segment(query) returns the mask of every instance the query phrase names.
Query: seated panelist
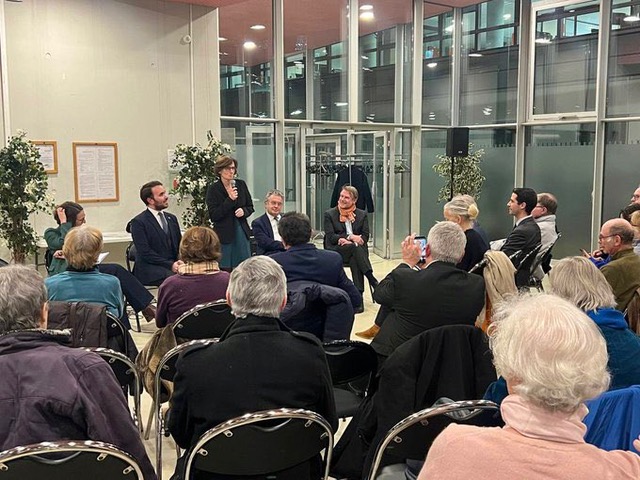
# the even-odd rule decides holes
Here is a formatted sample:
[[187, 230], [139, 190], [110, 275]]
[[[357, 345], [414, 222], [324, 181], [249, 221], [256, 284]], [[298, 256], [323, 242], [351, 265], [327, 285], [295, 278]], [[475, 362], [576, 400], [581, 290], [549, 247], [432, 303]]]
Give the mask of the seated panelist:
[[270, 190], [265, 197], [265, 214], [257, 218], [253, 221], [251, 226], [256, 243], [258, 255], [270, 255], [277, 252], [283, 252], [285, 249], [278, 231], [278, 223], [281, 217], [281, 213], [284, 203], [284, 195], [278, 190]]

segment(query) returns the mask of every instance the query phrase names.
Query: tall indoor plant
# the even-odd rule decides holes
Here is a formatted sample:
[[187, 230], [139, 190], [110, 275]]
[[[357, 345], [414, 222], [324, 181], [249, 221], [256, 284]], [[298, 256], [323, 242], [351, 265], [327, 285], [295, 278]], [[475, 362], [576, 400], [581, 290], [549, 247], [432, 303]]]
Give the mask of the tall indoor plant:
[[47, 194], [48, 186], [48, 178], [44, 168], [39, 160], [40, 154], [37, 148], [27, 140], [25, 131], [18, 130], [16, 134], [8, 139], [7, 146], [0, 150], [0, 235], [6, 243], [11, 253], [11, 260], [15, 263], [23, 263], [28, 255], [36, 252], [38, 237], [29, 219], [31, 214], [40, 211], [52, 211], [53, 203]]
[[208, 144], [204, 147], [197, 143], [192, 146], [181, 144], [175, 145], [174, 158], [171, 163], [171, 167], [178, 171], [174, 183], [172, 193], [176, 194], [179, 203], [190, 197], [190, 203], [183, 215], [183, 226], [211, 226], [206, 203], [206, 191], [208, 186], [218, 179], [214, 174], [214, 165], [217, 158], [221, 155], [229, 154], [232, 150], [230, 145], [223, 143], [214, 137], [212, 133], [208, 130], [207, 135]]
[[[452, 162], [452, 158], [445, 155], [437, 155], [438, 162], [433, 167], [434, 171], [440, 175], [445, 181], [444, 186], [439, 190], [438, 201], [446, 201], [450, 199], [452, 195], [461, 194], [468, 194], [477, 199], [480, 195], [485, 178], [482, 174], [480, 164], [485, 154], [484, 149], [473, 150], [473, 146], [470, 142], [468, 155], [464, 157], [456, 157]], [[452, 164], [453, 166], [453, 176], [452, 173]]]

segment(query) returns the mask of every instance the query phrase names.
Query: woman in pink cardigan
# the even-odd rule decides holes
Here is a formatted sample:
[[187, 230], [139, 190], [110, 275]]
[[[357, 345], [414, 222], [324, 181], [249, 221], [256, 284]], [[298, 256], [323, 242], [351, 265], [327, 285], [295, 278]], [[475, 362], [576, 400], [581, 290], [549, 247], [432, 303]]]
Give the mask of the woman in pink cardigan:
[[[497, 371], [506, 379], [509, 393], [501, 405], [501, 413], [505, 423], [504, 428], [487, 428], [452, 424], [437, 437], [430, 449], [418, 480], [466, 480], [470, 478], [499, 480], [526, 479], [567, 480], [640, 479], [640, 456], [633, 452], [601, 450], [583, 440], [586, 428], [582, 421], [587, 412], [584, 401], [593, 398], [607, 389], [609, 381], [606, 344], [595, 323], [568, 301], [549, 294], [522, 297], [503, 307], [490, 329], [491, 346]], [[633, 444], [640, 451], [640, 439]]]

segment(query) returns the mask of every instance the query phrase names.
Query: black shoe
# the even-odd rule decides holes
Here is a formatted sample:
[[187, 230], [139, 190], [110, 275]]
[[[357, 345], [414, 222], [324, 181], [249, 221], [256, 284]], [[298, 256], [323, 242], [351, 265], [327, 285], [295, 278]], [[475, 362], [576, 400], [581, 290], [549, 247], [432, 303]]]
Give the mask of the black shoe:
[[364, 312], [364, 305], [360, 305], [359, 307], [354, 308], [354, 314], [359, 314]]

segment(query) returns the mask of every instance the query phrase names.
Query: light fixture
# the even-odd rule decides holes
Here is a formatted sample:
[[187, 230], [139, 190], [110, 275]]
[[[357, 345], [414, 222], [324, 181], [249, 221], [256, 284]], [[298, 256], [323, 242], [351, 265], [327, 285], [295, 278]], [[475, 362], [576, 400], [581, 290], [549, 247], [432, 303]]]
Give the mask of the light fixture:
[[373, 5], [367, 4], [363, 5], [362, 5], [358, 8], [362, 11], [370, 11], [374, 9]]
[[482, 54], [478, 52], [473, 52], [468, 54], [469, 58], [470, 57], [476, 58], [483, 57], [483, 54]]
[[302, 110], [298, 109], [295, 110], [290, 113], [290, 116], [295, 116], [299, 115], [303, 113]]
[[369, 57], [365, 55], [361, 55], [361, 59], [366, 60], [370, 59], [369, 58]]
[[371, 21], [374, 20], [374, 12], [372, 11], [363, 11], [359, 16], [361, 20], [367, 21]]
[[343, 107], [348, 106], [348, 102], [335, 102], [335, 106], [339, 107]]
[[632, 6], [630, 12], [630, 14], [625, 16], [623, 19], [624, 23], [625, 22], [631, 23], [640, 21], [640, 17], [639, 12], [637, 7]]
[[219, 42], [227, 41], [228, 39], [226, 37], [222, 37], [222, 36], [218, 38]]
[[256, 48], [257, 46], [255, 42], [251, 41], [245, 41], [243, 45], [243, 47], [247, 50], [252, 50]]
[[249, 27], [253, 30], [264, 30], [266, 28], [265, 25], [260, 24], [256, 24]]
[[437, 66], [437, 62], [431, 62], [426, 65], [427, 67], [432, 69], [436, 67]]

